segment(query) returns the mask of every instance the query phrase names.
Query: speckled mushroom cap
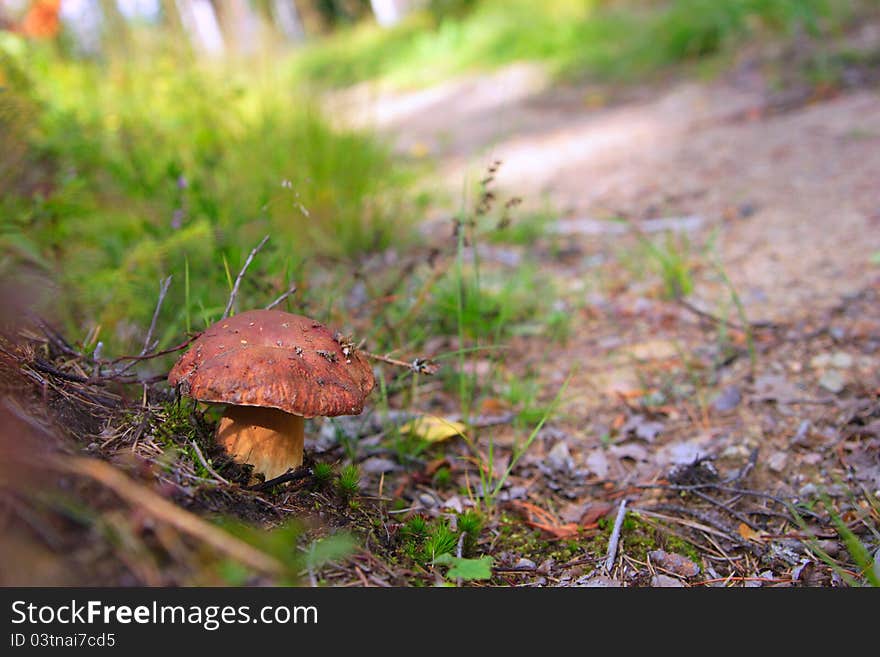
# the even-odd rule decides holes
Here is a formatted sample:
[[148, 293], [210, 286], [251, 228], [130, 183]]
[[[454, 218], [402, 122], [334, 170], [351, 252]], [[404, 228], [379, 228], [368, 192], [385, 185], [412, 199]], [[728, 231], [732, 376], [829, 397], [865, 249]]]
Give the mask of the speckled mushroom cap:
[[236, 405], [270, 407], [305, 417], [355, 415], [362, 412], [364, 401], [374, 385], [372, 370], [366, 359], [343, 341], [337, 340], [327, 327], [307, 317], [274, 310], [252, 310], [217, 322], [198, 337], [169, 373], [169, 384], [180, 387], [182, 393], [201, 401]]

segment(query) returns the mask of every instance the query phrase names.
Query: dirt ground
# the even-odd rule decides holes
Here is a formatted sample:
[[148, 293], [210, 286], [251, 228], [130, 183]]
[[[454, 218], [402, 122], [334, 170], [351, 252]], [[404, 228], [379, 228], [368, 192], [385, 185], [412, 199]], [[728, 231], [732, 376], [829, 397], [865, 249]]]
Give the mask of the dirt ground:
[[[338, 117], [385, 132], [404, 156], [433, 163], [426, 185], [441, 206], [423, 231], [449, 239], [449, 215], [473, 201], [471, 188], [498, 159], [498, 195], [523, 197], [519, 217], [539, 212], [551, 219], [533, 240], [479, 245], [485, 266], [514, 275], [523, 263], [535, 264], [554, 282], [544, 293], [569, 320], [567, 336], [515, 335], [501, 354], [467, 357], [481, 393], [472, 418], [474, 445], [453, 437], [424, 451], [388, 441], [407, 418], [409, 378], [389, 396], [391, 410], [374, 406], [363, 418], [308, 424], [307, 452], [319, 463], [357, 463], [362, 477], [354, 499], [313, 478], [253, 491], [248, 470], [230, 462], [213, 443], [213, 418], [193, 404], [179, 403], [160, 379], [148, 386], [130, 372], [100, 380], [101, 367], [47, 327], [28, 327], [24, 346], [0, 343], [0, 386], [23, 394], [0, 408], [27, 468], [12, 459], [0, 475], [50, 482], [35, 506], [21, 495], [10, 502], [6, 519], [20, 530], [2, 548], [5, 563], [28, 557], [33, 564], [23, 583], [210, 584], [432, 585], [462, 583], [428, 554], [444, 541], [473, 568], [479, 555], [492, 556], [492, 572], [474, 578], [478, 585], [547, 586], [825, 586], [863, 582], [875, 566], [851, 550], [857, 542], [871, 555], [880, 544], [880, 248], [880, 92], [867, 85], [829, 92], [777, 94], [755, 66], [743, 66], [713, 82], [678, 82], [634, 89], [553, 85], [538, 66], [521, 65], [412, 92], [389, 92], [365, 85], [328, 99]], [[533, 377], [541, 384], [534, 405], [548, 405], [563, 385], [565, 394], [494, 494], [494, 512], [475, 522], [467, 511], [489, 499], [479, 472], [504, 473], [541, 414], [519, 422], [520, 409], [498, 387]], [[688, 238], [677, 255], [693, 275], [694, 289], [680, 300], [669, 299], [656, 272], [647, 271], [645, 239], [662, 240], [667, 231]], [[454, 420], [462, 408], [441, 377], [421, 379], [418, 409]], [[360, 546], [346, 558], [318, 560], [317, 539], [350, 530]], [[224, 524], [225, 535], [200, 517], [233, 515], [250, 527]], [[456, 336], [438, 336], [430, 350], [454, 352]], [[138, 393], [125, 402], [115, 392], [132, 381]], [[20, 584], [25, 574], [5, 569], [0, 581]], [[41, 455], [47, 435], [55, 442], [53, 458]], [[55, 409], [45, 421], [27, 409]]]
[[[489, 161], [503, 162], [497, 180], [502, 190], [525, 198], [525, 207], [551, 214], [551, 231], [566, 245], [552, 254], [539, 243], [513, 251], [553, 273], [574, 315], [571, 339], [557, 349], [524, 341], [511, 359], [513, 372], [537, 370], [549, 385], [561, 386], [572, 363], [577, 363], [557, 417], [517, 473], [529, 482], [527, 499], [556, 509], [556, 515], [535, 517], [532, 506], [523, 512], [535, 526], [558, 528], [608, 501], [601, 482], [619, 499], [627, 485], [684, 480], [708, 484], [695, 469], [705, 460], [722, 469], [724, 482], [749, 480], [752, 493], [800, 499], [846, 480], [876, 496], [879, 490], [876, 422], [880, 379], [880, 270], [873, 260], [880, 248], [880, 94], [870, 87], [829, 94], [772, 92], [758, 69], [746, 66], [714, 82], [686, 82], [621, 93], [588, 86], [554, 88], [535, 65], [522, 65], [407, 94], [360, 87], [335, 98], [353, 122], [383, 130], [402, 153], [439, 162], [430, 183], [447, 190], [451, 209], [463, 198], [462, 189], [480, 178]], [[667, 230], [684, 232], [703, 258], [687, 308], [661, 300], [650, 284], [628, 280], [620, 265], [620, 253], [633, 250], [633, 231], [612, 220], [622, 218], [649, 237]], [[689, 518], [749, 541], [762, 541], [776, 557], [791, 548], [784, 541], [773, 543], [773, 516], [782, 513], [729, 491]], [[754, 328], [755, 358], [722, 358], [717, 322], [691, 309], [734, 318], [729, 290], [733, 289]], [[742, 581], [790, 584], [809, 560], [789, 554], [773, 563], [765, 551], [734, 566]], [[633, 489], [626, 493], [648, 518], [682, 513], [682, 507]], [[551, 558], [532, 585], [593, 582], [589, 576], [554, 568]], [[621, 580], [595, 580], [595, 585], [647, 582], [634, 563], [617, 572]], [[709, 559], [730, 557], [709, 533]], [[696, 390], [696, 402], [674, 402], [675, 389]], [[767, 514], [759, 529], [752, 514]]]
[[[610, 91], [592, 87], [554, 88], [535, 65], [518, 65], [497, 73], [479, 75], [412, 93], [387, 93], [367, 87], [346, 92], [340, 101], [357, 125], [371, 125], [386, 133], [402, 153], [438, 159], [438, 177], [456, 203], [465, 181], [474, 181], [492, 160], [504, 162], [498, 180], [501, 187], [524, 198], [533, 208], [549, 207], [559, 218], [559, 229], [569, 235], [604, 233], [600, 220], [623, 215], [641, 219], [693, 216], [700, 219], [685, 226], [718, 233], [721, 261], [742, 297], [752, 319], [786, 319], [805, 308], [824, 309], [846, 294], [858, 291], [878, 275], [868, 260], [880, 247], [880, 94], [864, 89], [820, 101], [806, 98], [792, 106], [768, 93], [766, 80], [756, 71], [743, 70], [714, 83], [678, 82], [668, 87], [626, 93], [634, 98], [615, 99]], [[748, 218], [736, 217], [744, 206]]]

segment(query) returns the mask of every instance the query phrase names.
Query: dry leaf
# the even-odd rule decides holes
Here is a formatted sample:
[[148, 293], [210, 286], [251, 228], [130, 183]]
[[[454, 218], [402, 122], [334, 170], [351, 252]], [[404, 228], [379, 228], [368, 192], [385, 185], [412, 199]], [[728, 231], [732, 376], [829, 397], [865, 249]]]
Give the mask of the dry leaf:
[[651, 561], [663, 569], [669, 571], [680, 577], [694, 577], [700, 573], [700, 566], [689, 559], [681, 555], [660, 550], [654, 550], [649, 553]]
[[755, 541], [762, 541], [766, 534], [767, 533], [759, 530], [754, 530], [744, 523], [740, 523], [737, 530], [739, 535], [744, 539]]
[[464, 424], [446, 419], [435, 415], [426, 415], [406, 423], [399, 428], [401, 432], [415, 435], [429, 442], [441, 442], [458, 435], [463, 435], [466, 428]]
[[510, 504], [524, 515], [526, 524], [531, 527], [539, 529], [555, 539], [568, 539], [578, 537], [580, 526], [576, 523], [572, 522], [564, 523], [548, 511], [528, 502], [516, 501]]

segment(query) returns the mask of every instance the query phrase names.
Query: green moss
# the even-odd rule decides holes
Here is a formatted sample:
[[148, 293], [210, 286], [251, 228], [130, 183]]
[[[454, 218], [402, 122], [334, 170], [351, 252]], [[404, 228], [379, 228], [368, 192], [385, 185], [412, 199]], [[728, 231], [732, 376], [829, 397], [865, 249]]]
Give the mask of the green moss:
[[691, 543], [677, 536], [668, 533], [665, 538], [665, 548], [667, 551], [682, 555], [687, 557], [691, 560], [698, 564], [701, 562], [701, 556], [699, 550]]
[[495, 548], [497, 552], [506, 551], [539, 563], [549, 558], [553, 559], [557, 562], [566, 562], [593, 553], [590, 548], [593, 539], [586, 535], [583, 539], [562, 541], [550, 540], [539, 530], [532, 529], [525, 525], [521, 519], [512, 517], [505, 514], [500, 518], [498, 526], [499, 535], [495, 542]]
[[[192, 404], [182, 400], [178, 401], [166, 402], [157, 417], [157, 421], [154, 428], [154, 432], [160, 444], [167, 446], [186, 444], [197, 438], [197, 428], [192, 418], [193, 412]], [[136, 423], [138, 419], [132, 418], [130, 423]]]
[[358, 493], [360, 484], [360, 472], [357, 464], [351, 464], [342, 468], [336, 480], [336, 486], [339, 493], [345, 498], [351, 500]]
[[628, 527], [624, 527], [621, 532], [621, 544], [623, 552], [635, 559], [642, 561], [646, 560], [648, 553], [661, 547], [661, 544], [657, 533], [655, 529], [649, 525], [639, 522], [634, 522]]
[[433, 482], [435, 486], [441, 489], [447, 488], [451, 482], [451, 470], [447, 467], [442, 467], [437, 469], [433, 477]]
[[457, 547], [458, 541], [458, 535], [449, 528], [445, 521], [437, 521], [429, 530], [421, 551], [421, 557], [424, 563], [428, 563], [432, 561], [441, 554], [454, 553]]
[[313, 466], [312, 471], [314, 481], [317, 486], [322, 487], [330, 483], [334, 473], [332, 464], [323, 462], [318, 462]]

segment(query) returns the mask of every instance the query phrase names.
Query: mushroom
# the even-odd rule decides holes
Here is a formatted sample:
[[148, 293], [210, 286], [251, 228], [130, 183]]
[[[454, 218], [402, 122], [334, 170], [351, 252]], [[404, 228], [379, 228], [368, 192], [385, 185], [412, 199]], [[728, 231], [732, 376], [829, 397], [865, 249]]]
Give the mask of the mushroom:
[[198, 337], [169, 373], [168, 381], [183, 394], [204, 402], [227, 404], [216, 430], [216, 439], [237, 462], [252, 464], [268, 481], [298, 467], [303, 463], [304, 418], [319, 416], [357, 415], [362, 412], [365, 399], [375, 383], [368, 361], [348, 343], [319, 322], [306, 317], [275, 310], [252, 310], [218, 321]]

